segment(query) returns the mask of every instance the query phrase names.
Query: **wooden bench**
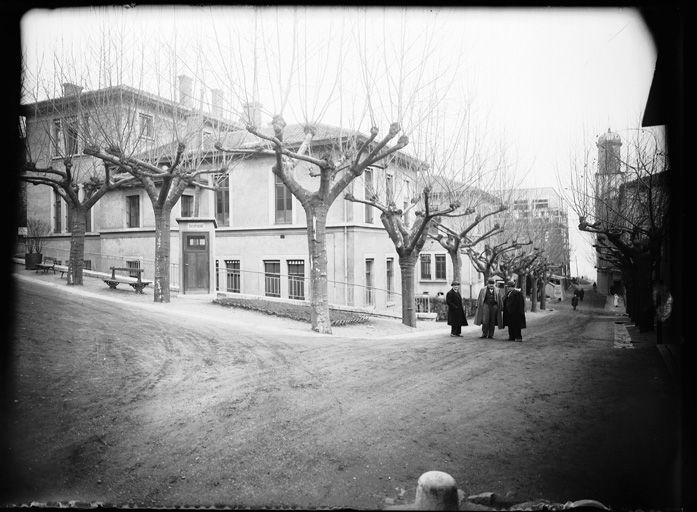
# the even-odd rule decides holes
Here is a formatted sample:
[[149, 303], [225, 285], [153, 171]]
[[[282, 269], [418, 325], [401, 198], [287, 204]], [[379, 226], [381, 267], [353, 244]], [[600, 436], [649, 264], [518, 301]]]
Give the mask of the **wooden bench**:
[[[119, 283], [123, 283], [127, 284], [134, 288], [135, 292], [142, 294], [145, 287], [151, 283], [151, 281], [145, 281], [141, 279], [141, 275], [144, 269], [127, 267], [110, 267], [111, 272], [112, 270], [111, 278], [102, 280], [111, 288], [116, 289]], [[137, 273], [137, 278], [116, 275], [116, 271], [133, 273]]]
[[57, 272], [55, 267], [57, 263], [60, 264], [55, 258], [46, 257], [42, 263], [36, 263], [36, 274], [40, 271], [46, 274], [49, 271], [53, 271], [54, 275]]

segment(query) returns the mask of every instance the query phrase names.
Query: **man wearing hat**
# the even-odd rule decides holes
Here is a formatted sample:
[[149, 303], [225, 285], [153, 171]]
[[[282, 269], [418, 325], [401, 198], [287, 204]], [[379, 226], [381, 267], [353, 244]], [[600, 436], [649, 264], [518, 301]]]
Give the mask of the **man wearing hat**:
[[495, 281], [492, 279], [488, 279], [487, 286], [480, 291], [478, 298], [478, 306], [475, 318], [475, 325], [482, 325], [482, 334], [481, 338], [493, 338], [495, 329], [497, 325], [503, 329], [502, 304], [502, 298], [500, 292], [495, 286]]
[[461, 326], [467, 326], [468, 324], [463, 306], [462, 299], [459, 291], [460, 287], [460, 283], [454, 280], [451, 284], [452, 288], [446, 295], [446, 303], [448, 307], [447, 324], [451, 326], [451, 336], [456, 336], [461, 337]]
[[525, 302], [521, 290], [515, 287], [513, 280], [506, 283], [505, 296], [503, 300], [503, 324], [508, 327], [509, 337], [509, 341], [513, 341], [522, 342], [522, 336], [521, 329], [526, 328], [525, 309]]

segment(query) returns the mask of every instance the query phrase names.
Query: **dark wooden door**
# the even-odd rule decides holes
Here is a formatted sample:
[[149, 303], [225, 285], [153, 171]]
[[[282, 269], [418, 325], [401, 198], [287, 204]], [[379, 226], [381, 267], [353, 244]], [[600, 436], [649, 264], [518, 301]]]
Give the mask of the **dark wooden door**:
[[184, 233], [183, 264], [184, 293], [200, 291], [201, 292], [210, 292], [209, 287], [209, 237], [208, 233], [198, 233]]

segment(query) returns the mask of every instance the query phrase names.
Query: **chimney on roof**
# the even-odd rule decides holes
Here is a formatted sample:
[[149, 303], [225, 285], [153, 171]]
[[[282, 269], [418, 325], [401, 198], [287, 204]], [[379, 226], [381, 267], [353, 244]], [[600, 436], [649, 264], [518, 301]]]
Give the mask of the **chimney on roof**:
[[70, 83], [62, 83], [62, 91], [63, 97], [79, 95], [83, 89], [83, 87]]
[[246, 125], [251, 125], [260, 129], [261, 125], [261, 111], [262, 107], [261, 103], [257, 102], [249, 102], [242, 105], [243, 111], [241, 118], [242, 123]]
[[184, 75], [178, 75], [179, 87], [179, 102], [183, 107], [193, 108], [193, 80], [191, 77]]
[[215, 117], [222, 118], [223, 98], [223, 91], [220, 89], [211, 89], [211, 114]]

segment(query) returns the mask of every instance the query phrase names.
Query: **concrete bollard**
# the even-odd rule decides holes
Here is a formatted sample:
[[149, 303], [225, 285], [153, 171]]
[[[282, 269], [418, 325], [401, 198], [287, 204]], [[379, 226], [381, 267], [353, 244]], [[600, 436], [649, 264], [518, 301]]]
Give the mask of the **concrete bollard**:
[[416, 499], [414, 505], [417, 510], [458, 510], [458, 493], [455, 479], [450, 475], [446, 473], [438, 471], [430, 471], [421, 475], [417, 482]]

